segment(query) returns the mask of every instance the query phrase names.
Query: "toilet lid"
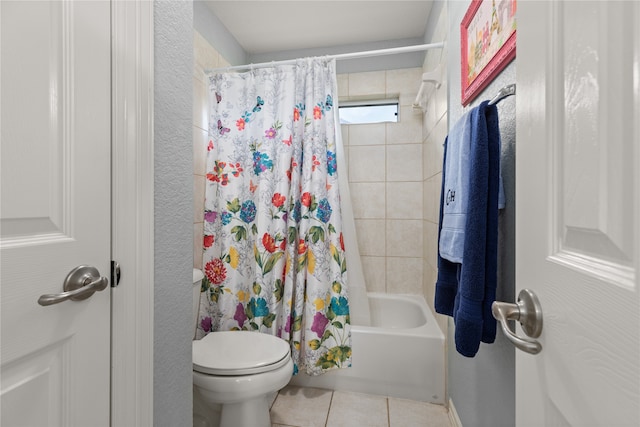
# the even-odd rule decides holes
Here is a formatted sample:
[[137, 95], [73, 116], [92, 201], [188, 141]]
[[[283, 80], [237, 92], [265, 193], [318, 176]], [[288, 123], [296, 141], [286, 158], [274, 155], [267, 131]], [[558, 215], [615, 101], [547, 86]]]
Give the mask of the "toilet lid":
[[289, 344], [284, 340], [274, 336], [255, 332], [242, 331], [211, 332], [203, 338], [192, 342], [193, 358], [193, 369], [202, 373], [214, 375], [246, 375], [264, 372], [276, 369], [288, 363], [290, 356]]

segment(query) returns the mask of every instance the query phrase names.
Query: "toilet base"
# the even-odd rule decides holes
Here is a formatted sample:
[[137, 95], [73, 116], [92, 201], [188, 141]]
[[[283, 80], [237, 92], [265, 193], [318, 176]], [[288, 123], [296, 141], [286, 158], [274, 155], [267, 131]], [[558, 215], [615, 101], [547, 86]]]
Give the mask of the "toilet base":
[[268, 401], [265, 395], [259, 397], [236, 403], [223, 404], [220, 419], [220, 427], [236, 427], [241, 426], [270, 427], [271, 425]]
[[212, 427], [271, 427], [269, 408], [277, 392], [281, 389], [290, 381], [293, 371], [293, 362], [289, 357], [287, 363], [283, 366], [274, 370], [251, 375], [227, 376], [215, 376], [193, 371], [194, 401], [194, 425]]
[[212, 403], [208, 403], [204, 401], [201, 394], [197, 388], [193, 386], [193, 427], [220, 427], [220, 422], [221, 406], [223, 405]]
[[207, 403], [198, 389], [193, 387], [194, 395], [193, 427], [271, 427], [271, 422], [269, 409], [271, 404], [275, 399], [277, 392], [271, 393], [265, 397], [264, 395], [236, 403], [219, 404], [213, 403]]

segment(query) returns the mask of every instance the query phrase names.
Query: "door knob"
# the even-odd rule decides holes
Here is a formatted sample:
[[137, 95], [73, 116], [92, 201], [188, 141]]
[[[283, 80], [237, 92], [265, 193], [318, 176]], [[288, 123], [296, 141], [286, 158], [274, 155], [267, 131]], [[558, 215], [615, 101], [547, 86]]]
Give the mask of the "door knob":
[[95, 267], [87, 266], [78, 266], [71, 271], [64, 280], [63, 287], [64, 292], [57, 294], [45, 294], [40, 296], [38, 303], [43, 306], [53, 305], [67, 300], [78, 301], [89, 298], [94, 292], [104, 290], [107, 286], [109, 280], [105, 277], [101, 277], [98, 271]]
[[496, 301], [492, 303], [492, 313], [494, 318], [500, 322], [503, 331], [506, 337], [519, 349], [531, 354], [538, 354], [542, 349], [541, 344], [536, 340], [517, 336], [509, 327], [508, 320], [515, 320], [519, 321], [525, 334], [529, 337], [534, 338], [538, 338], [542, 332], [543, 322], [541, 306], [537, 297], [534, 292], [528, 289], [523, 289], [518, 296], [518, 300], [516, 304]]

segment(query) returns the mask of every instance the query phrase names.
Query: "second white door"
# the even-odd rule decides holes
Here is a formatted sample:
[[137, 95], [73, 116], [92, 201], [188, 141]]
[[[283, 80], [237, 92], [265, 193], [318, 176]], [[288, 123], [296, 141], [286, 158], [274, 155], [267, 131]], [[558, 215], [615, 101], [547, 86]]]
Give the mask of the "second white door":
[[1, 1], [0, 5], [1, 35], [2, 154], [1, 159], [1, 345], [1, 426], [109, 426], [110, 415], [110, 287], [82, 301], [67, 301], [48, 306], [37, 304], [40, 295], [62, 293], [64, 278], [78, 265], [94, 266], [104, 277], [110, 277], [110, 142], [111, 136], [110, 1]]
[[518, 290], [528, 287], [538, 295], [543, 310], [542, 352], [535, 357], [517, 350], [516, 400], [517, 426], [640, 426], [640, 58], [640, 2], [572, 1], [544, 2], [527, 1], [518, 3], [517, 104], [517, 205], [516, 282]]

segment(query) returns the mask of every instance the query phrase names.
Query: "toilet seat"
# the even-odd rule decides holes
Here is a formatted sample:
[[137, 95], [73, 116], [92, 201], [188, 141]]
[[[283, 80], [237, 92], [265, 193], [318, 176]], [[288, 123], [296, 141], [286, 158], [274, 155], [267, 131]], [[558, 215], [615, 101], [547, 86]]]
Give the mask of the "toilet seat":
[[252, 375], [277, 369], [287, 364], [290, 358], [290, 348], [287, 342], [277, 337], [256, 332], [242, 331], [211, 332], [203, 338], [192, 343], [193, 357], [193, 369], [198, 372], [209, 375], [224, 376]]

